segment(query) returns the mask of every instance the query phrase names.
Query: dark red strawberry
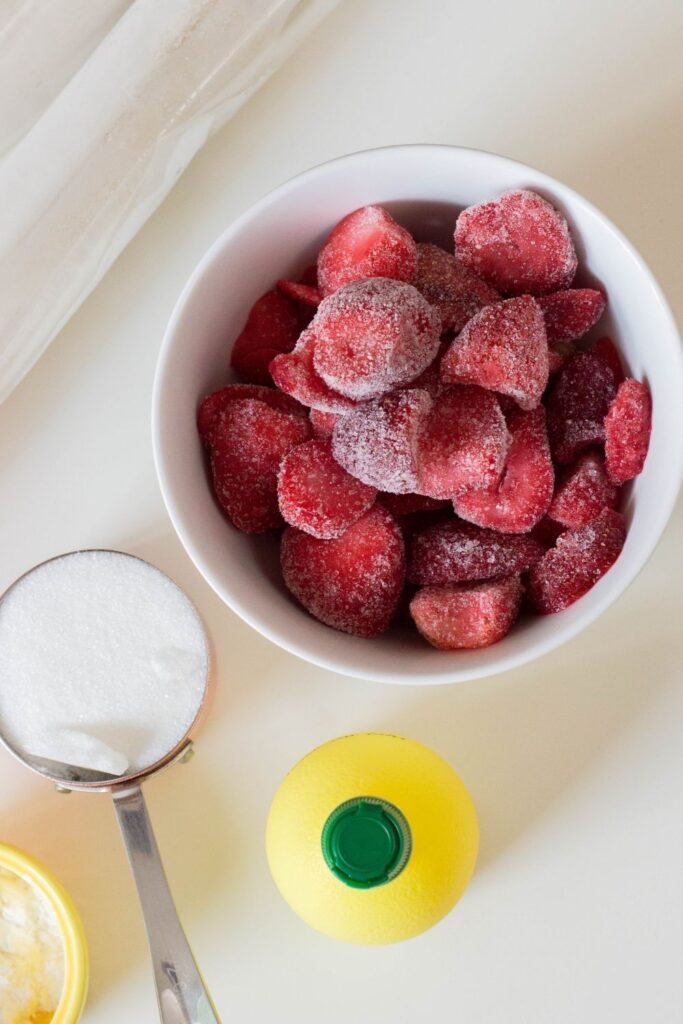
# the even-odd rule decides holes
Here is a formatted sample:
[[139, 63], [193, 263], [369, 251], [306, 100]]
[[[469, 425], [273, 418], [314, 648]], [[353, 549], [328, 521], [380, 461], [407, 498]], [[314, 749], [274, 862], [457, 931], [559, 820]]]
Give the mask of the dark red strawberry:
[[536, 564], [530, 572], [528, 590], [533, 605], [540, 614], [548, 614], [560, 611], [571, 605], [595, 585], [614, 563], [622, 550], [626, 535], [626, 526], [622, 515], [611, 509], [604, 509], [597, 517], [584, 527], [563, 532], [558, 538], [555, 545]]
[[604, 420], [610, 405], [616, 393], [616, 383], [613, 371], [604, 359], [593, 351], [577, 353], [568, 359], [556, 378], [550, 391], [547, 403], [547, 423], [551, 449], [556, 462], [563, 464], [571, 463], [586, 449], [602, 443], [605, 437]]
[[501, 299], [497, 291], [470, 271], [461, 261], [436, 245], [418, 243], [417, 248], [417, 275], [416, 286], [425, 298], [440, 314], [442, 331], [460, 331], [471, 318], [485, 306]]
[[284, 581], [293, 595], [318, 620], [342, 632], [368, 637], [377, 635], [388, 627], [398, 607], [405, 578], [405, 551], [401, 532], [390, 514], [380, 505], [376, 505], [343, 533], [338, 539], [320, 540], [292, 527], [286, 528], [282, 537], [281, 560]]
[[484, 580], [527, 571], [544, 553], [544, 547], [530, 536], [503, 534], [456, 520], [429, 527], [413, 536], [409, 553], [407, 578], [410, 582], [425, 585], [442, 585], [451, 583]]
[[293, 349], [298, 337], [300, 328], [296, 305], [278, 291], [273, 290], [260, 297], [250, 310], [245, 326], [233, 345], [231, 356], [231, 364], [237, 373], [250, 382], [260, 384], [267, 384], [271, 383], [268, 367], [271, 360], [279, 353], [288, 352]]
[[501, 640], [508, 633], [517, 617], [521, 603], [522, 589], [519, 577], [515, 575], [505, 578], [478, 583], [464, 583], [441, 586], [427, 586], [417, 592], [410, 602], [410, 612], [419, 631], [431, 645], [441, 650], [475, 649], [489, 646]]
[[609, 337], [602, 337], [595, 342], [591, 349], [594, 354], [601, 357], [613, 371], [616, 382], [618, 386], [625, 378], [621, 357], [615, 344]]
[[568, 289], [541, 296], [537, 299], [543, 313], [549, 343], [565, 341], [574, 341], [584, 336], [597, 322], [604, 312], [606, 301], [604, 293], [593, 289], [586, 288], [582, 289]]
[[617, 489], [608, 479], [605, 469], [605, 461], [601, 453], [592, 450], [583, 453], [573, 465], [565, 470], [559, 481], [548, 513], [553, 519], [567, 527], [574, 528], [584, 526], [597, 516], [605, 508], [614, 508], [617, 497]]

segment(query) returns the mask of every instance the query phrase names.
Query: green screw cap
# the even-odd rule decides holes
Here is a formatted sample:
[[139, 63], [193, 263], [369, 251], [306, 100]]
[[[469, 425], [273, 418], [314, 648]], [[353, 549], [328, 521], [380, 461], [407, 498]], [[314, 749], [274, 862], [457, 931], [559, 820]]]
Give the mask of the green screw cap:
[[389, 882], [403, 870], [409, 858], [412, 844], [409, 826], [404, 816], [393, 804], [375, 797], [356, 797], [338, 806], [329, 816], [324, 826], [321, 839], [323, 856], [330, 870], [343, 882], [351, 887], [368, 889]]

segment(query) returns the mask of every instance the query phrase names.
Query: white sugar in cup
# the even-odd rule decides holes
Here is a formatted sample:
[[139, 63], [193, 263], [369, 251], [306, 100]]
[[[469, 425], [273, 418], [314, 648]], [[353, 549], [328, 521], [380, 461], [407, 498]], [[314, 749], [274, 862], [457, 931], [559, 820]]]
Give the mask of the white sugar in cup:
[[57, 783], [57, 789], [110, 790], [145, 919], [161, 1020], [166, 1024], [221, 1024], [179, 920], [158, 851], [141, 786], [146, 776], [190, 751], [189, 735], [205, 706], [209, 679], [209, 644], [197, 611], [183, 592], [156, 567], [122, 552], [96, 550], [68, 553], [37, 566], [14, 583], [0, 599], [0, 740], [24, 764]]
[[52, 759], [121, 776], [142, 772], [157, 764], [181, 742], [193, 724], [202, 703], [207, 681], [209, 656], [206, 637], [199, 615], [185, 594], [157, 568], [137, 558], [119, 552], [95, 550], [72, 553], [47, 561], [20, 578], [0, 600], [0, 734], [17, 755]]

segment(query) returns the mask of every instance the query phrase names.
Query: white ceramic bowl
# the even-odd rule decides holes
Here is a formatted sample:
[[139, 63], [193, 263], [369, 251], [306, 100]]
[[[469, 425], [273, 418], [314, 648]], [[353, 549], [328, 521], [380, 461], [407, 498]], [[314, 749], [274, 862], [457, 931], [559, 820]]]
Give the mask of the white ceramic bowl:
[[[674, 507], [683, 469], [683, 360], [676, 325], [662, 293], [640, 256], [607, 218], [583, 198], [559, 182], [531, 168], [499, 156], [462, 148], [416, 145], [366, 151], [337, 159], [299, 175], [268, 194], [225, 230], [195, 269], [173, 312], [160, 353], [153, 397], [153, 441], [158, 477], [168, 512], [182, 543], [201, 574], [230, 608], [271, 641], [313, 663], [344, 674], [396, 683], [423, 684], [453, 682], [493, 674], [535, 659], [581, 631], [611, 605], [633, 580], [654, 549]], [[208, 392], [228, 382], [229, 349], [255, 299], [282, 277], [294, 276], [313, 260], [326, 233], [344, 214], [367, 203], [382, 203], [421, 240], [450, 245], [458, 209], [520, 186], [538, 190], [567, 215], [579, 251], [583, 281], [597, 281], [609, 295], [608, 313], [598, 330], [616, 338], [632, 375], [648, 381], [653, 395], [653, 425], [650, 449], [643, 474], [631, 485], [624, 508], [630, 530], [619, 561], [589, 593], [564, 612], [552, 616], [523, 619], [502, 642], [484, 650], [446, 653], [433, 650], [413, 631], [397, 629], [373, 641], [351, 637], [321, 625], [296, 604], [281, 582], [276, 539], [243, 535], [229, 526], [213, 500], [195, 427], [196, 405]]]

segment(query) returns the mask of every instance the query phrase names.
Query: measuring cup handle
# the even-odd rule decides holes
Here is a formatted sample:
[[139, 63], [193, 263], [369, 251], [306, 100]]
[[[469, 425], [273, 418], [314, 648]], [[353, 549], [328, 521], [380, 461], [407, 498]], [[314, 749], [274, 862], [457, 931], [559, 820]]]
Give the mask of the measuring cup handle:
[[113, 792], [114, 804], [136, 885], [145, 923], [154, 970], [161, 1021], [165, 1024], [221, 1024], [186, 938], [176, 910], [164, 871], [141, 789], [135, 786], [120, 793]]

